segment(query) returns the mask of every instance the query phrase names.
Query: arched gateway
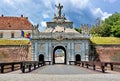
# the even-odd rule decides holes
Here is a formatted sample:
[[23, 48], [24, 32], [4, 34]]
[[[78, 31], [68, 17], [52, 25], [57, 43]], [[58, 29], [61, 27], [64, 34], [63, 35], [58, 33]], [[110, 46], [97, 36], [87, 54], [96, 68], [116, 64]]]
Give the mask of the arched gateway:
[[[65, 64], [69, 64], [69, 61], [73, 61], [77, 60], [86, 61], [89, 59], [89, 39], [90, 37], [87, 31], [86, 25], [85, 27], [82, 27], [82, 33], [77, 32], [73, 27], [73, 22], [70, 21], [65, 18], [65, 15], [60, 12], [58, 15], [54, 14], [54, 17], [52, 21], [48, 22], [46, 22], [47, 26], [45, 30], [43, 32], [39, 32], [38, 30], [38, 26], [34, 26], [32, 30], [32, 60], [38, 61], [40, 60], [40, 56], [38, 55], [42, 54], [44, 57], [44, 61], [51, 61], [52, 64], [60, 63]], [[60, 10], [64, 7], [59, 4], [59, 5], [55, 7], [59, 8], [57, 7], [63, 7], [58, 10], [58, 11], [62, 11]], [[59, 61], [61, 58], [62, 56], [63, 60]], [[58, 57], [60, 58], [55, 58]], [[78, 54], [80, 55], [77, 55]]]
[[[54, 48], [53, 53], [53, 64], [66, 64], [66, 49], [62, 46], [58, 46]], [[59, 50], [58, 51], [58, 52], [55, 51]], [[61, 49], [61, 50], [60, 51], [60, 49]], [[61, 54], [60, 55], [60, 53], [61, 53]]]

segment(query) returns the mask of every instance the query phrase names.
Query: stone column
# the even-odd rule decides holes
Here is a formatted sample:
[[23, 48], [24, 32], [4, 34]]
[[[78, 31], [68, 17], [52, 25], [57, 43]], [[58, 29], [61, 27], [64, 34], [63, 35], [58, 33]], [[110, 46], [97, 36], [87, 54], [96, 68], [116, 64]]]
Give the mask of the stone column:
[[51, 50], [52, 52], [52, 46], [50, 41], [49, 44], [48, 51], [49, 49], [48, 54], [48, 60], [51, 61], [52, 61], [52, 55], [51, 57], [52, 53]]
[[45, 57], [44, 55], [45, 60], [48, 60], [48, 56], [49, 44], [48, 46], [49, 42], [46, 42], [45, 45], [45, 55], [44, 53]]
[[37, 51], [38, 47], [38, 43], [36, 41], [35, 44], [35, 49], [34, 47], [35, 53], [33, 55], [33, 60], [36, 61], [38, 60], [38, 49]]
[[34, 61], [34, 57], [35, 51], [35, 43], [32, 43], [32, 61]]
[[81, 53], [81, 61], [85, 61], [85, 48], [84, 44], [85, 46], [84, 42], [82, 42], [81, 51], [82, 55]]
[[69, 42], [66, 49], [66, 55], [67, 53], [66, 60], [68, 65], [70, 63], [68, 62], [72, 59], [70, 59], [71, 57], [71, 53], [70, 50], [71, 52], [70, 48], [71, 50], [70, 42]]
[[88, 60], [88, 56], [89, 50], [89, 46], [88, 42], [86, 42], [86, 46], [85, 50], [87, 50], [85, 52], [86, 56], [85, 54], [86, 60], [87, 62]]
[[72, 42], [71, 45], [71, 54], [72, 52], [71, 56], [71, 60], [75, 60], [75, 56], [74, 51], [75, 50], [74, 47], [74, 42]]

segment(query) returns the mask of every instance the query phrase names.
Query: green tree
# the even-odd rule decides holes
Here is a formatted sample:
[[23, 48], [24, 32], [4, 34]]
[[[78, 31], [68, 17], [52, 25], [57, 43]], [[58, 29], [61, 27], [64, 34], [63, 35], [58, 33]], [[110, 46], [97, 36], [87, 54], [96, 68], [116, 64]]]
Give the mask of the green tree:
[[89, 33], [93, 35], [94, 36], [101, 36], [101, 27], [97, 27], [93, 25], [91, 29], [90, 28]]
[[102, 35], [103, 36], [109, 36], [120, 37], [120, 13], [116, 13], [114, 14], [108, 18], [104, 20], [106, 21], [103, 22], [102, 28], [102, 32], [103, 30]]
[[81, 28], [73, 28], [80, 33], [81, 33]]
[[107, 18], [103, 21], [102, 20], [102, 25], [99, 27], [93, 26], [90, 31], [90, 33], [96, 36], [108, 37], [111, 36], [116, 37], [120, 37], [120, 13], [116, 13]]

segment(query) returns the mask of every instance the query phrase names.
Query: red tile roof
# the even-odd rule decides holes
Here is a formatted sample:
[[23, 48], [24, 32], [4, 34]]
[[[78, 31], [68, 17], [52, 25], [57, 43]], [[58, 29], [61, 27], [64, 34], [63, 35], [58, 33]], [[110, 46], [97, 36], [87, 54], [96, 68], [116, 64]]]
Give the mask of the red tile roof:
[[13, 17], [1, 16], [0, 19], [0, 30], [32, 30], [32, 25], [29, 21], [27, 17], [22, 17], [24, 16], [18, 17]]

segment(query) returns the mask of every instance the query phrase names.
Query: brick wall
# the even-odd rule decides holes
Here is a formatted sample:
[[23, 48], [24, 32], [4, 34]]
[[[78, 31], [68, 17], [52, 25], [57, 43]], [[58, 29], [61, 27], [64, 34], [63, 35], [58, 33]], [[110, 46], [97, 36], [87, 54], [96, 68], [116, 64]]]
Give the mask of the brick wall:
[[98, 53], [100, 61], [109, 62], [120, 62], [120, 45], [97, 45], [99, 46], [95, 46], [96, 50], [97, 54]]
[[[0, 46], [0, 62], [12, 62], [12, 61], [27, 61], [27, 60], [31, 60], [31, 47], [29, 46], [29, 49], [27, 50], [25, 46], [20, 47], [20, 46]], [[29, 51], [28, 51], [29, 50]]]

